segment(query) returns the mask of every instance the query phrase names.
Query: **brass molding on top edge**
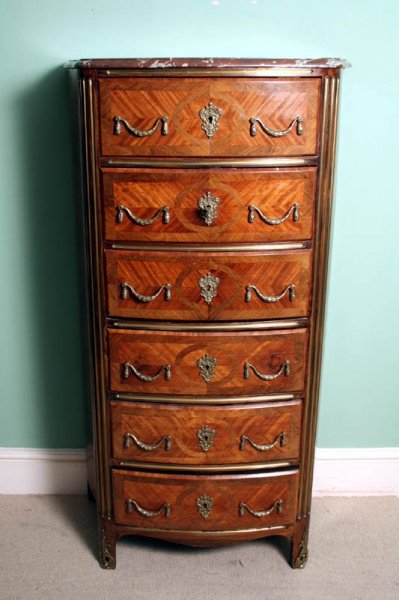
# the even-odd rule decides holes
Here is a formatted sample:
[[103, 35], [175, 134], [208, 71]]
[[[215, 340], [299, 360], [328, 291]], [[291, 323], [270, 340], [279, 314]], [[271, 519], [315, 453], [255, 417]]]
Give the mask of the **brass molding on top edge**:
[[168, 244], [160, 243], [156, 244], [146, 243], [116, 242], [112, 242], [107, 245], [108, 248], [118, 250], [143, 250], [177, 252], [241, 252], [278, 251], [303, 250], [309, 249], [312, 246], [310, 241], [302, 242], [283, 242], [244, 244], [210, 244], [196, 245], [183, 243], [179, 244], [173, 243]]
[[304, 328], [308, 326], [308, 319], [304, 316], [303, 318], [282, 320], [276, 320], [257, 322], [212, 323], [194, 322], [154, 322], [135, 320], [131, 320], [107, 319], [108, 326], [112, 328], [123, 329], [162, 331], [175, 331], [179, 332], [186, 331], [214, 331], [218, 332], [223, 331], [246, 331], [267, 330]]
[[147, 535], [152, 533], [157, 534], [161, 533], [165, 535], [169, 534], [178, 534], [183, 536], [187, 535], [189, 536], [215, 538], [229, 536], [234, 536], [238, 534], [262, 533], [263, 532], [272, 531], [287, 530], [292, 528], [292, 524], [287, 525], [282, 525], [242, 529], [230, 530], [190, 530], [157, 528], [137, 527], [125, 525], [117, 525], [118, 531], [118, 535], [129, 535], [131, 531], [138, 535]]
[[256, 404], [266, 402], [280, 402], [297, 400], [301, 402], [301, 395], [290, 393], [283, 393], [255, 396], [239, 396], [235, 397], [221, 396], [180, 396], [145, 394], [137, 394], [125, 392], [112, 392], [110, 395], [110, 401], [125, 401], [142, 403], [143, 402], [177, 404], [210, 405], [227, 404]]
[[112, 460], [114, 466], [128, 468], [136, 468], [159, 472], [160, 471], [207, 473], [243, 472], [267, 470], [271, 470], [290, 467], [292, 468], [298, 464], [298, 460], [292, 459], [293, 460], [271, 462], [235, 464], [199, 465], [172, 464], [155, 462], [123, 461]]
[[313, 74], [314, 69], [308, 68], [293, 67], [287, 68], [250, 68], [240, 69], [236, 68], [218, 69], [175, 67], [176, 68], [144, 69], [100, 69], [98, 72], [98, 77], [165, 77], [177, 77], [181, 78], [188, 77], [265, 77], [293, 77], [308, 76]]
[[101, 157], [100, 162], [102, 167], [127, 167], [173, 168], [179, 169], [190, 168], [210, 168], [225, 167], [229, 168], [274, 167], [284, 167], [317, 166], [318, 162], [318, 155], [313, 156], [301, 157], [281, 157], [237, 158], [214, 158], [206, 157], [199, 159], [173, 158], [161, 158], [157, 157], [153, 158], [127, 157]]

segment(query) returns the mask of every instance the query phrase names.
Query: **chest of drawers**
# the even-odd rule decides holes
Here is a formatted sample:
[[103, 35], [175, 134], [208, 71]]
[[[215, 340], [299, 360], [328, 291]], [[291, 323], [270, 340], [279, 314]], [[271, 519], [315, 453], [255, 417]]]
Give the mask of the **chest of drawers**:
[[345, 61], [331, 60], [83, 60], [71, 65], [80, 93], [84, 179], [88, 307], [90, 327], [91, 438], [88, 445], [88, 484], [98, 506], [100, 565], [114, 569], [116, 538], [125, 535], [143, 535], [196, 546], [212, 546], [275, 535], [284, 536], [291, 541], [290, 563], [294, 568], [306, 565], [331, 207], [339, 75]]

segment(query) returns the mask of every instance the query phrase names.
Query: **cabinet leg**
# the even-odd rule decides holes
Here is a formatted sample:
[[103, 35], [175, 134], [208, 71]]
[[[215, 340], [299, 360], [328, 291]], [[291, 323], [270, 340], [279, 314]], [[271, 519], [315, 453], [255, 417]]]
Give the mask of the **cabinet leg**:
[[99, 564], [104, 569], [115, 569], [116, 565], [116, 536], [113, 530], [112, 523], [109, 519], [104, 518], [100, 518], [100, 525], [99, 532], [100, 536], [99, 543]]
[[297, 521], [293, 538], [291, 540], [290, 563], [291, 567], [301, 569], [305, 567], [308, 557], [308, 546], [309, 524], [309, 517], [305, 517]]

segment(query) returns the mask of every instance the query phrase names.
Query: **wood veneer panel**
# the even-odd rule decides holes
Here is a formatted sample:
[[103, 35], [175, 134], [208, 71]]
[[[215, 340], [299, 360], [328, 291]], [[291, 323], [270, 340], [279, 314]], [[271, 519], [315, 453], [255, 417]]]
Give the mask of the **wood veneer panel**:
[[[296, 459], [299, 454], [302, 401], [280, 403], [224, 407], [161, 405], [139, 403], [111, 402], [112, 440], [113, 458], [124, 461], [130, 460], [171, 464], [201, 465], [206, 464], [234, 464]], [[214, 431], [214, 436], [208, 447], [202, 447], [200, 441], [206, 427]], [[241, 436], [247, 436], [258, 445], [275, 445], [270, 448], [257, 449]], [[140, 447], [140, 442], [150, 445], [152, 449]], [[137, 444], [132, 438], [132, 434], [138, 439]], [[283, 441], [279, 436], [284, 435]]]
[[[276, 391], [287, 392], [298, 392], [303, 389], [305, 372], [307, 340], [307, 330], [301, 329], [290, 331], [269, 332], [221, 333], [201, 333], [189, 332], [175, 333], [160, 331], [131, 331], [109, 329], [108, 333], [110, 358], [110, 380], [111, 390], [117, 392], [163, 393], [180, 395], [185, 394], [242, 394], [246, 395], [272, 393]], [[289, 375], [282, 373], [272, 381], [262, 381], [251, 371], [248, 379], [244, 378], [244, 364], [251, 363], [263, 374], [277, 374], [286, 361], [289, 361]], [[142, 381], [130, 371], [127, 379], [123, 377], [124, 363], [132, 364], [140, 373], [153, 377], [163, 365], [170, 365], [170, 379], [167, 380], [165, 368], [154, 381]], [[207, 383], [200, 373], [200, 368], [197, 362], [206, 355], [210, 356], [217, 360], [214, 374]]]
[[[287, 169], [245, 169], [228, 171], [221, 169], [123, 169], [106, 169], [102, 170], [105, 235], [107, 240], [114, 240], [162, 242], [219, 242], [223, 243], [246, 242], [264, 242], [286, 240], [306, 240], [312, 237], [316, 171], [314, 167]], [[216, 216], [209, 226], [201, 216], [198, 201], [207, 191], [220, 200]], [[298, 205], [298, 219], [295, 220], [293, 212], [281, 223], [273, 225], [263, 221], [256, 212], [251, 223], [249, 208], [253, 204], [267, 217], [282, 219], [294, 205]], [[151, 220], [159, 209], [168, 206], [169, 222], [165, 223], [162, 212], [154, 222], [144, 226], [135, 222], [122, 210], [122, 222], [118, 220], [121, 205], [140, 219]]]
[[[224, 253], [134, 252], [108, 250], [106, 254], [107, 274], [108, 310], [111, 317], [150, 318], [181, 320], [242, 320], [280, 318], [306, 316], [310, 308], [311, 250], [291, 252]], [[203, 279], [210, 274], [217, 282], [213, 298], [205, 298]], [[145, 302], [136, 297], [132, 290], [127, 289], [125, 284], [132, 286], [133, 290], [146, 298], [154, 296], [164, 284], [170, 286], [168, 293], [165, 288], [154, 300]], [[255, 290], [246, 288], [250, 285], [255, 286], [263, 296], [275, 298], [284, 293], [279, 300], [267, 302], [261, 299]]]
[[[295, 520], [296, 500], [298, 481], [297, 471], [276, 474], [225, 475], [202, 477], [204, 476], [158, 474], [113, 470], [113, 484], [115, 503], [115, 523], [144, 527], [157, 527], [163, 529], [186, 529], [202, 531], [244, 529], [262, 526], [272, 526], [289, 524]], [[128, 511], [125, 504], [128, 499], [134, 500], [142, 507], [151, 511], [156, 511], [165, 504], [170, 505], [170, 516], [166, 515], [163, 509], [158, 516], [150, 517], [143, 516], [136, 510]], [[282, 500], [282, 513], [274, 509], [269, 515], [261, 517], [254, 516], [246, 510], [240, 516], [239, 503], [244, 503], [255, 511], [269, 510], [277, 500]], [[212, 500], [212, 509], [206, 518], [200, 514], [197, 501], [205, 495]]]
[[[291, 78], [250, 80], [243, 78], [176, 79], [159, 77], [150, 79], [134, 78], [123, 79], [113, 78], [100, 80], [101, 152], [103, 156], [212, 156], [217, 157], [311, 155], [317, 153], [317, 142], [321, 79], [295, 79]], [[122, 124], [120, 135], [115, 134], [115, 116], [123, 118], [133, 127], [140, 130], [149, 130], [160, 116], [168, 117], [169, 132], [162, 136], [160, 127], [150, 136], [138, 137], [129, 133]], [[271, 130], [283, 131], [298, 116], [303, 117], [303, 134], [298, 136], [296, 126], [284, 137], [273, 137], [265, 133], [257, 125], [257, 135], [251, 136], [249, 118], [254, 117], [261, 119]], [[217, 132], [209, 139], [203, 129], [199, 113], [210, 101], [222, 111]]]

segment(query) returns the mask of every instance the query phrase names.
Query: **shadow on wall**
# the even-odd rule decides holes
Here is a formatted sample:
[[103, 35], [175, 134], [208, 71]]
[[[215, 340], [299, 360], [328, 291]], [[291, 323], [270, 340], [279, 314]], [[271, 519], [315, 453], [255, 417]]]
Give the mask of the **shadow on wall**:
[[25, 332], [35, 340], [36, 354], [32, 359], [37, 374], [38, 388], [31, 393], [32, 401], [36, 401], [41, 429], [38, 433], [41, 446], [49, 448], [78, 448], [84, 446], [84, 392], [82, 362], [83, 354], [81, 328], [82, 317], [80, 295], [80, 265], [83, 261], [83, 253], [79, 236], [78, 209], [73, 162], [72, 125], [68, 72], [60, 67], [49, 73], [17, 99], [20, 129], [17, 133], [20, 143], [20, 173], [23, 178], [25, 198], [25, 211], [21, 218], [27, 251], [27, 271], [26, 292], [29, 298], [31, 331]]

